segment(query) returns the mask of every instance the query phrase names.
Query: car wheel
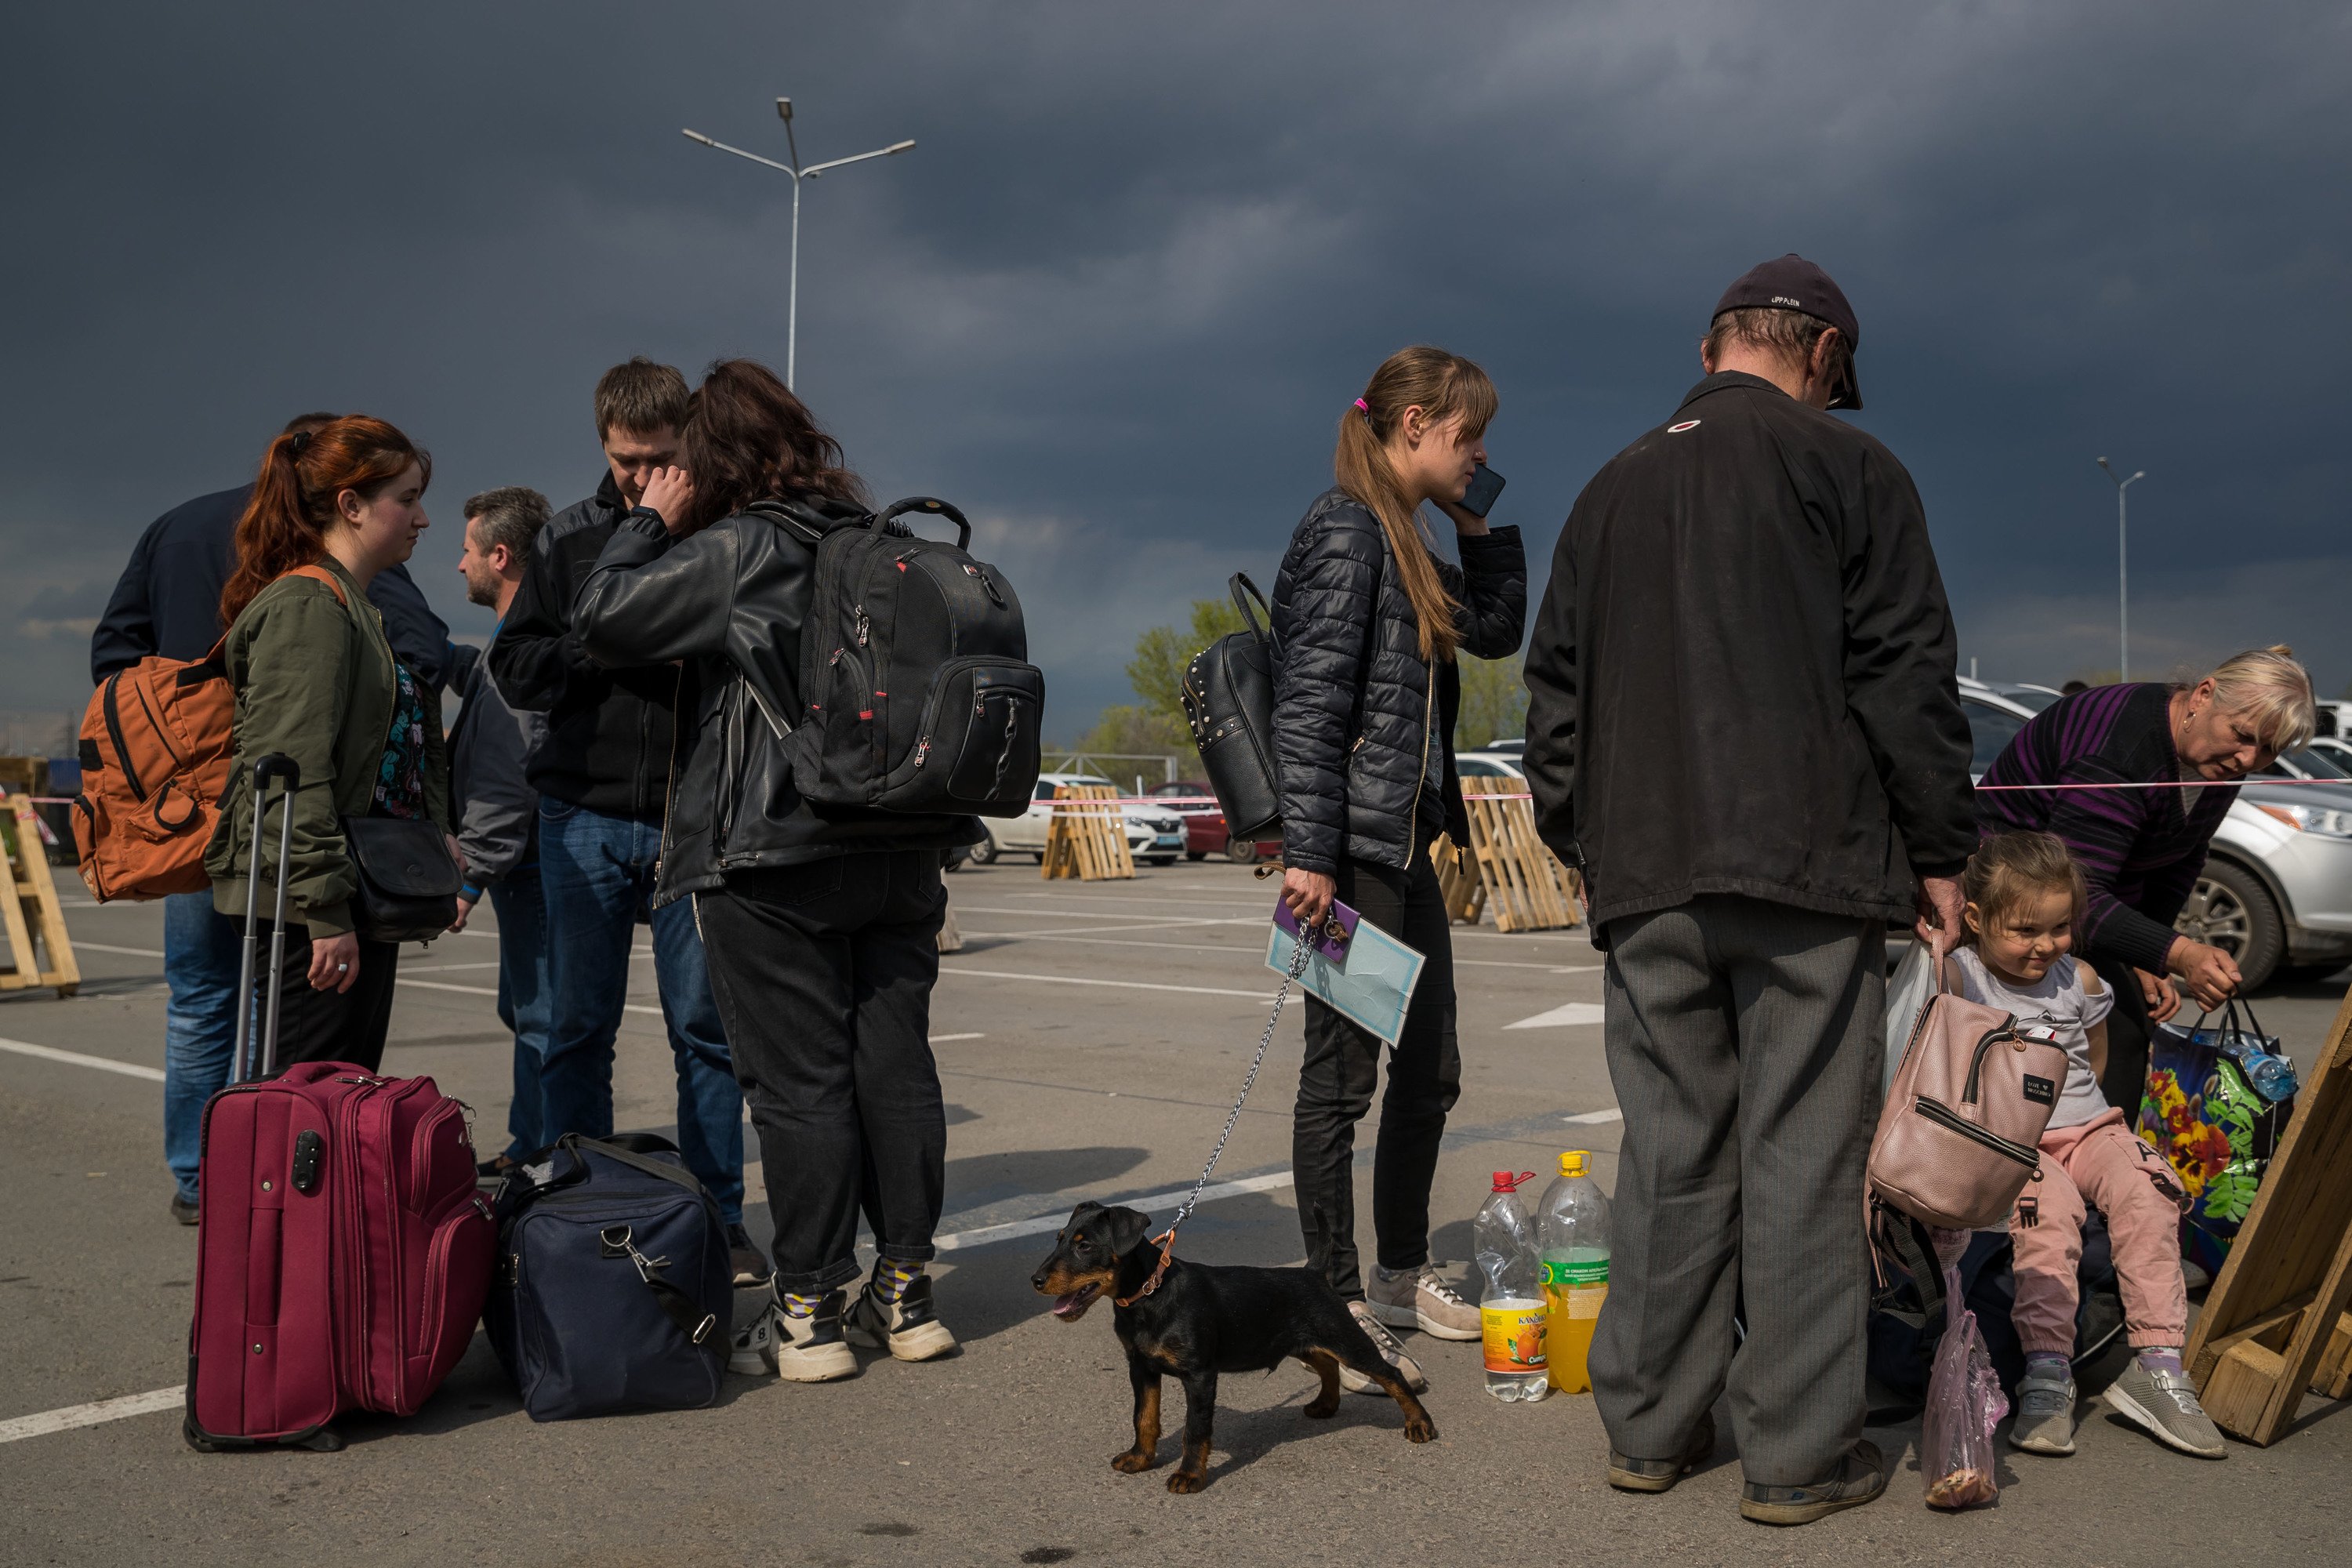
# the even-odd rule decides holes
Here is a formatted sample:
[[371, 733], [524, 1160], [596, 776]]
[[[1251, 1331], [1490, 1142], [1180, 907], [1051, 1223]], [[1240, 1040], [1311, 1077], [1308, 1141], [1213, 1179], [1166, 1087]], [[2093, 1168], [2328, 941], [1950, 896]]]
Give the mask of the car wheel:
[[1252, 865], [1260, 858], [1256, 845], [1254, 840], [1237, 838], [1230, 840], [1226, 847], [1226, 857], [1231, 862], [1241, 865]]
[[992, 864], [999, 856], [999, 848], [992, 834], [969, 848], [966, 858], [971, 865], [983, 866]]
[[2226, 860], [2210, 860], [2174, 925], [2182, 934], [2228, 953], [2238, 966], [2246, 991], [2257, 990], [2273, 977], [2284, 953], [2284, 924], [2271, 894], [2252, 874]]
[[1205, 859], [1207, 852], [1197, 850], [1188, 850], [1184, 858], [1189, 861], [1197, 862]]
[[1153, 856], [1143, 858], [1146, 864], [1156, 867], [1166, 867], [1173, 865], [1176, 858], [1171, 856]]

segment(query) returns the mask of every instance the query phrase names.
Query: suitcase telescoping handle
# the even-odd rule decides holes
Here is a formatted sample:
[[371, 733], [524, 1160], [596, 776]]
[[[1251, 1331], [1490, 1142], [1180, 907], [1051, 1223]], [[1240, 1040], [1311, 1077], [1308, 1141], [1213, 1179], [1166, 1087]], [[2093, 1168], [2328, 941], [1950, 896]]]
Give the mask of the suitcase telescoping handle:
[[[254, 806], [252, 816], [252, 842], [231, 1082], [270, 1077], [274, 1071], [279, 1024], [279, 976], [283, 957], [291, 832], [291, 805], [299, 782], [299, 764], [285, 754], [272, 753], [258, 759], [254, 766]], [[279, 844], [275, 892], [274, 921], [262, 1036], [257, 1054], [250, 1054], [255, 1002], [256, 963], [257, 946], [257, 904], [268, 784], [273, 776], [282, 778]]]
[[957, 549], [968, 551], [971, 541], [971, 527], [959, 509], [941, 500], [927, 497], [914, 497], [894, 503], [876, 518], [871, 526], [878, 530], [886, 529], [889, 523], [905, 514], [944, 517], [954, 523], [959, 531]]

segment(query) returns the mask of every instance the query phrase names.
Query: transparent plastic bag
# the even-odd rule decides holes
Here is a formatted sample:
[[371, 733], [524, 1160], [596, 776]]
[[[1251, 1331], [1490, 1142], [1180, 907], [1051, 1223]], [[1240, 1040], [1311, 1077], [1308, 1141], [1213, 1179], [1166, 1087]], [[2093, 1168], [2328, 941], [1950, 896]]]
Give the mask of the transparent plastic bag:
[[1927, 1483], [1926, 1502], [1931, 1507], [1955, 1510], [1994, 1501], [1998, 1492], [1993, 1432], [2009, 1409], [1973, 1313], [1966, 1309], [1958, 1267], [1949, 1267], [1945, 1279], [1948, 1325], [1936, 1353], [1920, 1436], [1920, 1468]]

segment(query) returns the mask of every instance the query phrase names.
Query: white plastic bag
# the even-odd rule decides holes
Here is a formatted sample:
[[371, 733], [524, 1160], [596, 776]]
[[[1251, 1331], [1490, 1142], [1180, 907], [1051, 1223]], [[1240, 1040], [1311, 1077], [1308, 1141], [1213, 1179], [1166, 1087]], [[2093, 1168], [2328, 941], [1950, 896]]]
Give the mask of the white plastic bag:
[[1886, 1029], [1882, 1092], [1891, 1086], [1917, 1019], [1935, 992], [1934, 955], [1927, 944], [1915, 941], [1901, 959], [1886, 987]]

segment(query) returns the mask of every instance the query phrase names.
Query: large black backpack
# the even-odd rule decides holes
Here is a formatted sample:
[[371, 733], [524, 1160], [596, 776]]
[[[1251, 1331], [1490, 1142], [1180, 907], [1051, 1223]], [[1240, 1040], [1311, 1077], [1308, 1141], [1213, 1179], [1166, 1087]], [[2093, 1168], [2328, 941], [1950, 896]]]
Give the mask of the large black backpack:
[[[912, 814], [1020, 815], [1028, 808], [1041, 764], [1042, 671], [1027, 661], [1024, 619], [1013, 588], [998, 571], [969, 555], [970, 524], [953, 506], [931, 498], [914, 498], [826, 532], [816, 546], [813, 594], [801, 637], [801, 683], [806, 709], [793, 776], [799, 794], [812, 804]], [[908, 513], [945, 517], [960, 531], [954, 545], [913, 537], [893, 523]]]
[[1222, 637], [1189, 662], [1180, 697], [1212, 789], [1236, 842], [1261, 837], [1279, 824], [1279, 779], [1273, 741], [1274, 673], [1275, 651], [1270, 633], [1271, 611], [1247, 575], [1236, 573], [1228, 586], [1248, 628]]

